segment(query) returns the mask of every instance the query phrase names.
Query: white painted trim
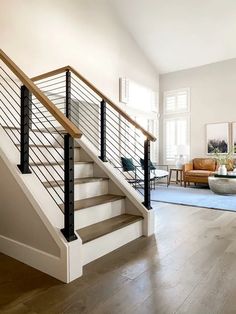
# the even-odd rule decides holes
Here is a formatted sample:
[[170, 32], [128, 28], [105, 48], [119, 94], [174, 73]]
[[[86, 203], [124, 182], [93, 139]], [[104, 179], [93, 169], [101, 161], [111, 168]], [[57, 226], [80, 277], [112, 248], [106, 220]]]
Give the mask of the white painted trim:
[[98, 238], [83, 245], [83, 266], [94, 260], [109, 253], [122, 246], [142, 236], [142, 227], [143, 221], [141, 220], [136, 222], [125, 227], [103, 236]]
[[119, 200], [113, 201], [107, 203], [94, 206], [75, 211], [75, 229], [77, 230], [85, 227], [111, 218], [122, 214], [125, 213], [125, 202], [124, 198]]
[[61, 257], [57, 257], [44, 252], [27, 245], [6, 237], [0, 235], [0, 244], [1, 252], [24, 263], [52, 276], [64, 282], [68, 282], [67, 274], [66, 274], [64, 265], [66, 264], [67, 251], [61, 252]]
[[148, 236], [154, 233], [154, 215], [152, 215], [153, 210], [147, 210], [142, 204], [142, 198], [124, 178], [120, 172], [116, 169], [108, 162], [103, 162], [96, 156], [99, 156], [99, 153], [85, 136], [82, 136], [81, 139], [76, 140], [78, 143], [84, 150], [93, 160], [107, 175], [118, 187], [137, 209], [144, 218], [143, 225], [143, 235]]
[[190, 150], [190, 155], [188, 156], [190, 159], [191, 155], [191, 136], [190, 132], [191, 128], [191, 118], [189, 113], [185, 113], [181, 114], [176, 114], [165, 116], [163, 118], [163, 164], [170, 165], [174, 165], [175, 163], [175, 158], [167, 160], [166, 151], [166, 121], [175, 120], [182, 119], [180, 118], [186, 119], [187, 123], [187, 143], [185, 143], [189, 146]]
[[[163, 94], [163, 115], [167, 115], [165, 116], [176, 114], [190, 113], [191, 111], [191, 91], [189, 87], [188, 88], [186, 87], [187, 88], [182, 88], [174, 90], [164, 91]], [[166, 98], [171, 95], [176, 96], [177, 92], [178, 94], [180, 92], [186, 92], [187, 94], [187, 109], [179, 110], [170, 111], [166, 111]]]

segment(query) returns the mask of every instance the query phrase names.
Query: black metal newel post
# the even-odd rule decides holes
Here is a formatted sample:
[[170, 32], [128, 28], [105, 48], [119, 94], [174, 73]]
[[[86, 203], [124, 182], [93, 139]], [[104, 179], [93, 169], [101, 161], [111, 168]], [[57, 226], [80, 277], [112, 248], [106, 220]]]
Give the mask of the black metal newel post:
[[101, 113], [100, 124], [101, 122], [100, 129], [100, 159], [104, 162], [106, 162], [107, 161], [106, 156], [106, 103], [103, 99], [101, 102]]
[[143, 202], [144, 206], [148, 209], [151, 209], [151, 205], [150, 190], [150, 140], [146, 139], [144, 142], [144, 204]]
[[31, 94], [26, 86], [21, 86], [21, 98], [20, 127], [20, 163], [18, 167], [23, 174], [31, 173], [30, 169], [29, 168], [29, 134], [30, 128], [31, 122], [30, 124], [31, 108]]
[[66, 72], [66, 117], [69, 119], [71, 119], [71, 73], [68, 69]]
[[64, 229], [61, 230], [68, 242], [78, 239], [74, 231], [74, 139], [68, 134], [64, 134], [64, 152], [65, 150], [64, 157], [64, 188], [65, 186], [64, 193]]

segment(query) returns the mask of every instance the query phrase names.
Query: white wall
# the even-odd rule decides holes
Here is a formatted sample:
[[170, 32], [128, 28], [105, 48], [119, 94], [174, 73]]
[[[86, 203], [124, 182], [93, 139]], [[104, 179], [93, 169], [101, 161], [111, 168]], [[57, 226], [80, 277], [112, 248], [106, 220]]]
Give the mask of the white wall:
[[0, 155], [0, 177], [5, 179], [0, 181], [0, 200], [1, 208], [0, 231], [0, 235], [25, 244], [29, 246], [56, 256], [60, 256], [60, 250], [38, 215], [24, 193], [19, 185], [18, 185]]
[[122, 26], [106, 0], [43, 0], [39, 1], [25, 0], [18, 1], [12, 0], [1, 0], [0, 9], [0, 37], [1, 47], [30, 77], [55, 68], [69, 64], [73, 66], [111, 98], [118, 102], [118, 77], [127, 77], [156, 90], [158, 86], [158, 75], [155, 69], [149, 62], [126, 30]]
[[[163, 113], [163, 92], [165, 91], [188, 87], [190, 88], [191, 108], [191, 118], [190, 127], [191, 131], [190, 135], [191, 149], [191, 157], [205, 157], [205, 124], [215, 122], [227, 122], [236, 121], [236, 59], [232, 59], [230, 60], [211, 64], [204, 66], [181, 71], [160, 75], [160, 105], [161, 113]], [[162, 126], [160, 129], [162, 139]], [[161, 142], [161, 152], [163, 151]], [[162, 158], [162, 153], [160, 157]]]

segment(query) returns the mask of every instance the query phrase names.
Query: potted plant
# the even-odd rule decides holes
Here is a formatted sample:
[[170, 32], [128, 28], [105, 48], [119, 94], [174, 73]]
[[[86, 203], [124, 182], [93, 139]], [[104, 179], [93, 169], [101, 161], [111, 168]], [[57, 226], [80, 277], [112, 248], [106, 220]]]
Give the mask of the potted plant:
[[214, 157], [216, 160], [219, 166], [218, 169], [218, 174], [223, 175], [227, 175], [227, 171], [229, 170], [233, 170], [233, 152], [232, 150], [225, 154], [222, 154], [217, 147], [214, 151]]

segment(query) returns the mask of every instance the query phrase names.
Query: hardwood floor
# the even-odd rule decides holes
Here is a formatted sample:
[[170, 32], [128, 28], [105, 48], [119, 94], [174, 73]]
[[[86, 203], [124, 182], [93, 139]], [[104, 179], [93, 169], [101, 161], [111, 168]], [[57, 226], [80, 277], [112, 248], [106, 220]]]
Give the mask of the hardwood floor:
[[210, 314], [220, 313], [218, 314], [236, 313], [236, 213], [191, 207], [156, 203], [156, 235], [149, 238], [141, 238], [90, 264], [85, 267], [83, 277], [67, 285], [60, 282], [4, 255], [0, 254], [0, 313], [19, 314], [47, 313], [52, 314], [56, 313], [75, 314], [79, 313], [104, 314], [128, 313], [137, 314], [167, 313]]

